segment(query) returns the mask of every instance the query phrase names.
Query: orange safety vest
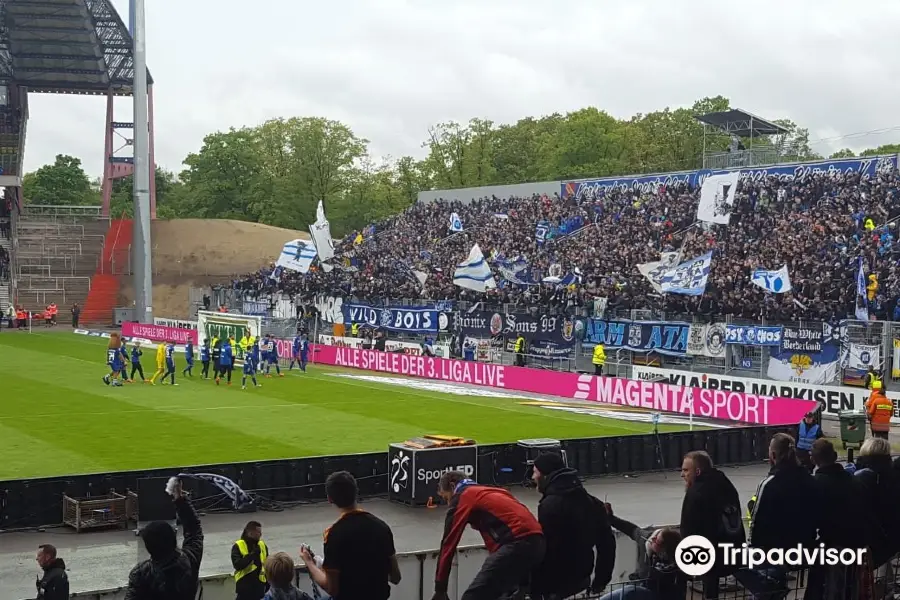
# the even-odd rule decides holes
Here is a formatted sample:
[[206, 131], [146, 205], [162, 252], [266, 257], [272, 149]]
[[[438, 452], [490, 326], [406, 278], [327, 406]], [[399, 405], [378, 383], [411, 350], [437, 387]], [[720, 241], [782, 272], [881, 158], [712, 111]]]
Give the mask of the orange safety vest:
[[25, 320], [26, 318], [24, 311], [19, 310], [18, 312], [17, 310], [16, 316], [18, 320]]
[[55, 316], [58, 312], [57, 306], [55, 304], [51, 304], [48, 308], [48, 311], [51, 316]]
[[866, 410], [870, 420], [872, 431], [883, 432], [890, 431], [891, 425], [891, 418], [893, 411], [893, 406], [892, 401], [883, 394], [879, 389], [872, 392], [869, 399], [866, 403]]

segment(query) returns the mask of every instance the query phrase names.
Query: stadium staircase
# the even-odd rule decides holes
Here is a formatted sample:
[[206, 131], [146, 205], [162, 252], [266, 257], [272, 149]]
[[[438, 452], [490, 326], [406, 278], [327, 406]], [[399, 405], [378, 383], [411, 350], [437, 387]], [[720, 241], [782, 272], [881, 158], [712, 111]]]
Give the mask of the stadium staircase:
[[123, 218], [112, 221], [106, 234], [101, 257], [91, 281], [90, 289], [81, 314], [81, 324], [107, 326], [113, 322], [113, 311], [118, 302], [121, 284], [121, 274], [126, 267], [133, 238], [132, 220]]
[[26, 205], [17, 220], [15, 229], [16, 243], [16, 256], [17, 302], [27, 310], [34, 312], [42, 312], [48, 304], [55, 302], [59, 307], [61, 317], [67, 314], [70, 306], [76, 302], [83, 306], [90, 290], [91, 281], [103, 251], [104, 238], [109, 228], [109, 220], [99, 217], [99, 207], [77, 207]]
[[[0, 277], [0, 315], [5, 315], [5, 311], [10, 302], [10, 289], [11, 279], [8, 277]], [[10, 240], [0, 235], [0, 248], [6, 249], [7, 254], [11, 256], [12, 244]], [[2, 316], [0, 316], [0, 324], [2, 324], [3, 320]]]

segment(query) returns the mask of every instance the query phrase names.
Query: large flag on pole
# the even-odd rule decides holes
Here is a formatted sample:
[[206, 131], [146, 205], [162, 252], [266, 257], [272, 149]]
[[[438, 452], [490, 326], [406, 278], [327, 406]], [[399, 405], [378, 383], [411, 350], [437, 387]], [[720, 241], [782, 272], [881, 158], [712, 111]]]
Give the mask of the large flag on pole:
[[752, 273], [751, 282], [769, 292], [774, 293], [783, 293], [790, 292], [792, 288], [787, 265], [784, 265], [781, 269], [774, 271], [770, 271], [763, 269], [757, 269]]
[[450, 214], [449, 230], [454, 233], [462, 232], [464, 230], [462, 221], [458, 213], [454, 212]]
[[866, 281], [862, 258], [860, 256], [856, 285], [857, 289], [855, 315], [858, 320], [869, 321], [867, 292], [866, 287]]
[[700, 221], [727, 225], [730, 220], [730, 214], [735, 201], [735, 196], [740, 176], [740, 170], [725, 174], [708, 176], [702, 183], [696, 219]]
[[487, 290], [496, 288], [496, 282], [477, 242], [472, 248], [468, 257], [465, 261], [457, 265], [453, 278], [453, 283], [460, 287], [483, 293]]
[[330, 224], [325, 216], [323, 203], [320, 199], [317, 209], [317, 218], [315, 223], [309, 226], [309, 230], [320, 261], [327, 261], [334, 257], [334, 246], [330, 231]]
[[317, 254], [315, 247], [312, 243], [301, 239], [296, 239], [285, 244], [275, 266], [303, 273], [307, 273], [311, 265], [312, 261], [316, 258]]

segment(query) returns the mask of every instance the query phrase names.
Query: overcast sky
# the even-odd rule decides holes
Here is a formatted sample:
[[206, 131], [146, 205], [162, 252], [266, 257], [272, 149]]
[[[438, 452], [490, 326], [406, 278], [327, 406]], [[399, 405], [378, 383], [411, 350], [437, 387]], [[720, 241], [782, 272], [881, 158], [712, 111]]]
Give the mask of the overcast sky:
[[[271, 117], [323, 116], [345, 122], [360, 136], [369, 139], [374, 155], [422, 155], [421, 143], [430, 124], [479, 116], [501, 122], [595, 105], [618, 117], [691, 104], [696, 98], [721, 94], [731, 98], [732, 104], [768, 118], [789, 118], [810, 129], [813, 141], [900, 125], [897, 102], [900, 97], [900, 1], [868, 0], [858, 4], [844, 0], [724, 2], [720, 0], [631, 0], [616, 3], [597, 0], [337, 0], [325, 3], [306, 0], [153, 0], [147, 3], [148, 64], [155, 79], [156, 153], [158, 164], [177, 172], [186, 154], [199, 149], [204, 135], [217, 130], [257, 124]], [[102, 172], [104, 102], [103, 98], [31, 95], [25, 167], [28, 172], [64, 153], [80, 157], [93, 178]], [[900, 141], [900, 129], [886, 133], [824, 142], [813, 148], [821, 153], [846, 146], [857, 149]], [[130, 98], [118, 102], [118, 120], [131, 120]], [[128, 0], [112, 0], [127, 24]]]

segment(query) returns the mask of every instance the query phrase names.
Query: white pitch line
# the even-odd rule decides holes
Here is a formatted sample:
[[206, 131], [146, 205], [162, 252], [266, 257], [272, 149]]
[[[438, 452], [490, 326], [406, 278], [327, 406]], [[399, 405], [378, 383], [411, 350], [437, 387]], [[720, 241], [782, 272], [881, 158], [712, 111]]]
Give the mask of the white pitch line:
[[[78, 412], [73, 414], [80, 416], [105, 416], [148, 412], [167, 411], [192, 412], [222, 410], [243, 410], [250, 409], [254, 410], [276, 408], [295, 408], [309, 406], [305, 404], [283, 404], [279, 405], [270, 405], [262, 407], [250, 405], [232, 406], [204, 407], [161, 406], [150, 408], [122, 410], [118, 411], [100, 412]], [[53, 413], [51, 414], [0, 416], [0, 420], [14, 419], [47, 418], [59, 417], [60, 413]]]

